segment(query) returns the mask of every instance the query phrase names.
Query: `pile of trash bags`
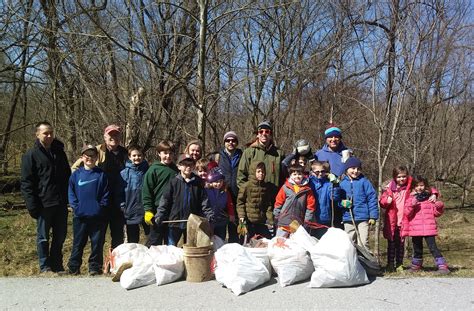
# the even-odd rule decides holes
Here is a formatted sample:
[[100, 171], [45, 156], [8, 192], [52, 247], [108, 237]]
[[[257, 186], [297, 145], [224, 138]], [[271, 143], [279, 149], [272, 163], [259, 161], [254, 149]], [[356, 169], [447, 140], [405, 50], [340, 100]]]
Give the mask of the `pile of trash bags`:
[[[271, 240], [265, 239], [251, 239], [249, 243], [244, 246], [234, 243], [226, 244], [216, 236], [209, 238], [215, 251], [213, 260], [209, 269], [214, 272], [216, 281], [228, 288], [236, 295], [250, 291], [268, 282], [275, 273], [280, 286], [284, 287], [299, 282], [310, 280], [308, 287], [314, 288], [355, 286], [370, 283], [366, 271], [367, 267], [362, 265], [358, 258], [358, 252], [346, 233], [342, 229], [329, 228], [326, 234], [319, 240], [310, 236], [303, 226], [299, 226], [295, 232], [291, 234], [289, 238], [275, 237]], [[149, 248], [139, 244], [131, 243], [124, 243], [112, 251], [113, 260], [110, 271], [125, 289], [130, 289], [152, 284], [163, 285], [183, 278], [186, 270], [183, 249], [173, 246], [153, 246]]]

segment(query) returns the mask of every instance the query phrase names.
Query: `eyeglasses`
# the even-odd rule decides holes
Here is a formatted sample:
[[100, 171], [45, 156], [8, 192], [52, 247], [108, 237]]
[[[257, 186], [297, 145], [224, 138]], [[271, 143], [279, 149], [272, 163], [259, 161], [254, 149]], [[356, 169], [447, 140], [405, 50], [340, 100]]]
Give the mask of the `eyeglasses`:
[[259, 135], [260, 134], [264, 134], [269, 135], [273, 132], [271, 130], [267, 129], [262, 129], [258, 130]]
[[321, 174], [325, 174], [327, 172], [325, 170], [322, 170], [318, 171], [313, 171], [314, 174], [317, 175]]
[[224, 141], [227, 143], [237, 143], [237, 140], [233, 139], [228, 139]]

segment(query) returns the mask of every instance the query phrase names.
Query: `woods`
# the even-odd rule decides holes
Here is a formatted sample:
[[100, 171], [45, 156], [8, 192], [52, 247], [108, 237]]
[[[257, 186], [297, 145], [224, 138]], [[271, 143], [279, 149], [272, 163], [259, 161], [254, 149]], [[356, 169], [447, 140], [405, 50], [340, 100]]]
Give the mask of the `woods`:
[[32, 124], [47, 118], [55, 127], [59, 138], [65, 143], [70, 160], [76, 158], [83, 144], [100, 142], [103, 128], [109, 123], [116, 123], [126, 128], [126, 143], [137, 143], [149, 150], [148, 157], [153, 158], [153, 147], [161, 138], [175, 141], [182, 150], [188, 140], [199, 138], [207, 151], [217, 150], [224, 132], [234, 129], [245, 142], [253, 137], [252, 131], [261, 120], [268, 119], [274, 124], [274, 137], [278, 146], [288, 153], [296, 139], [305, 138], [316, 148], [322, 146], [324, 129], [331, 120], [343, 130], [344, 140], [364, 162], [364, 171], [379, 188], [395, 164], [403, 164], [439, 183], [455, 185], [466, 191], [472, 189], [473, 99], [473, 7], [470, 1], [313, 1], [221, 1], [205, 0], [193, 1], [95, 0], [68, 2], [48, 0], [2, 0], [0, 19], [0, 110], [0, 158], [3, 174], [19, 165], [19, 157], [32, 140]]

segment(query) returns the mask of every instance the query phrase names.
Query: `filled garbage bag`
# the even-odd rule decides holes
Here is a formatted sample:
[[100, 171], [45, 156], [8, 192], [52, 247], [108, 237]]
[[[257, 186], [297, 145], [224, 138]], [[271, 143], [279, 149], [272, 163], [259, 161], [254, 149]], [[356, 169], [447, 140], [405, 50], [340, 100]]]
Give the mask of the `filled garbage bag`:
[[309, 287], [345, 287], [369, 283], [366, 272], [358, 260], [356, 249], [351, 242], [347, 233], [340, 229], [333, 228], [329, 228], [327, 232], [312, 249], [310, 253], [314, 266], [315, 270], [312, 275]]
[[258, 259], [252, 255], [241, 245], [234, 243], [223, 245], [215, 254], [215, 277], [218, 282], [230, 289], [236, 296], [249, 291], [267, 282], [270, 278], [270, 273], [263, 263]]
[[174, 246], [161, 245], [159, 246], [151, 246], [149, 250], [149, 254], [152, 258], [153, 265], [153, 269], [155, 274], [156, 281], [156, 285], [162, 285], [170, 283], [180, 279], [183, 275], [185, 269], [184, 264], [183, 249]]
[[278, 283], [283, 287], [309, 278], [314, 270], [314, 268], [310, 258], [306, 250], [300, 246], [293, 240], [282, 237], [275, 237], [268, 243], [268, 254], [272, 266], [278, 276]]
[[110, 272], [115, 275], [122, 264], [129, 262], [130, 263], [138, 262], [142, 261], [148, 251], [147, 247], [141, 244], [135, 243], [123, 243], [118, 246], [112, 251], [110, 261]]

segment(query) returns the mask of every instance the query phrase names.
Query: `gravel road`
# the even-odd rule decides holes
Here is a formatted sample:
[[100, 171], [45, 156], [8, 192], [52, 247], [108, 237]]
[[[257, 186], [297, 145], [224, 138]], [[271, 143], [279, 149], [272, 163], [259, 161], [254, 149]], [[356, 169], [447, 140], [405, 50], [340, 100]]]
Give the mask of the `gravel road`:
[[417, 310], [474, 310], [474, 278], [379, 278], [367, 285], [353, 288], [321, 289], [307, 288], [308, 282], [301, 283], [283, 288], [278, 285], [274, 279], [265, 285], [241, 296], [236, 296], [230, 291], [215, 281], [200, 283], [191, 283], [181, 281], [159, 287], [152, 285], [128, 291], [121, 288], [119, 283], [114, 283], [107, 277], [33, 277], [29, 278], [0, 278], [0, 305], [2, 310], [25, 309], [119, 309], [211, 309], [314, 309]]

